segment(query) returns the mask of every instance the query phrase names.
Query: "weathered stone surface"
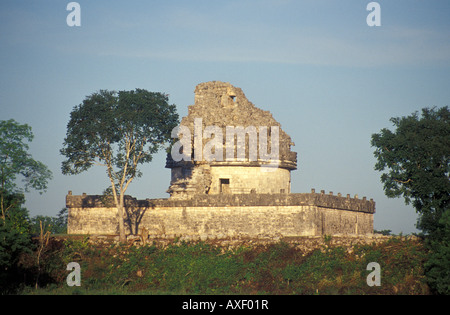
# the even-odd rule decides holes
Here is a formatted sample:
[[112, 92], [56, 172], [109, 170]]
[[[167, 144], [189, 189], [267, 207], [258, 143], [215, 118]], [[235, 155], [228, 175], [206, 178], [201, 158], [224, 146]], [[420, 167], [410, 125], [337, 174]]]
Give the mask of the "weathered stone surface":
[[[168, 190], [172, 198], [187, 199], [196, 194], [243, 193], [249, 193], [253, 191], [257, 193], [290, 193], [290, 171], [297, 169], [297, 152], [291, 152], [292, 140], [281, 128], [279, 123], [273, 118], [271, 113], [258, 108], [248, 101], [241, 89], [224, 82], [214, 81], [199, 84], [195, 90], [195, 105], [189, 106], [188, 116], [182, 118], [181, 125], [189, 128], [191, 134], [192, 160], [175, 162], [169, 153], [165, 167], [172, 168], [172, 175], [171, 184]], [[195, 119], [201, 119], [201, 131], [210, 126], [217, 126], [221, 131], [223, 149], [221, 157], [212, 161], [206, 161], [203, 154], [197, 155], [198, 151], [202, 153], [207, 141], [202, 141], [201, 145], [195, 145]], [[278, 157], [277, 161], [261, 159], [261, 152], [259, 148], [263, 131], [262, 127], [266, 127], [267, 147], [271, 148], [271, 136], [269, 130], [273, 126], [279, 128], [278, 149]], [[238, 128], [255, 128], [255, 145], [251, 148], [255, 149], [257, 159], [250, 159], [251, 146], [249, 143], [250, 135], [245, 136], [244, 145], [238, 144], [238, 137], [230, 139], [231, 146], [226, 142], [227, 128]], [[265, 172], [260, 167], [272, 163], [278, 165], [270, 172]], [[238, 159], [238, 151], [244, 146], [245, 152], [245, 159]], [[234, 159], [227, 158], [227, 151], [232, 148]], [[227, 180], [227, 188], [222, 188], [220, 180]], [[201, 155], [201, 160], [194, 158]]]
[[[283, 237], [292, 236], [354, 234], [369, 234], [373, 232], [373, 215], [376, 204], [372, 201], [321, 194], [310, 193], [308, 194], [251, 194], [229, 195], [198, 195], [189, 200], [159, 199], [136, 200], [128, 196], [127, 201], [128, 223], [129, 233], [134, 233], [144, 226], [151, 235], [177, 235], [201, 237], [207, 235], [221, 235], [227, 237], [241, 236], [258, 238], [262, 235]], [[101, 206], [101, 196], [78, 196], [68, 195], [66, 200], [69, 211], [69, 233], [76, 234], [117, 234], [118, 229], [117, 212], [115, 208]]]
[[[196, 195], [191, 199], [187, 200], [167, 199], [154, 199], [138, 200], [130, 196], [125, 196], [125, 205], [133, 211], [134, 209], [163, 207], [218, 207], [241, 206], [294, 206], [305, 205], [316, 206], [326, 208], [337, 209], [370, 213], [375, 213], [375, 202], [372, 200], [351, 198], [321, 193], [292, 193], [290, 194], [236, 194]], [[102, 195], [66, 195], [66, 208], [107, 208]]]
[[[373, 215], [375, 211], [375, 201], [364, 198], [328, 194], [323, 191], [316, 193], [314, 189], [309, 193], [290, 193], [290, 171], [295, 170], [297, 166], [297, 154], [291, 151], [292, 139], [280, 128], [279, 139], [279, 158], [277, 167], [269, 171], [261, 167], [265, 163], [260, 160], [252, 161], [249, 157], [249, 140], [245, 139], [246, 155], [244, 160], [226, 160], [224, 151], [224, 159], [220, 161], [195, 160], [175, 162], [168, 156], [166, 167], [171, 168], [170, 198], [138, 200], [129, 196], [124, 197], [127, 216], [126, 224], [129, 234], [140, 234], [143, 230], [142, 239], [169, 239], [180, 237], [185, 240], [242, 239], [240, 238], [278, 240], [291, 237], [319, 237], [325, 235], [371, 235], [373, 231]], [[247, 100], [242, 90], [227, 83], [214, 81], [200, 84], [195, 89], [195, 105], [189, 107], [189, 115], [183, 118], [181, 124], [188, 127], [193, 136], [196, 119], [201, 118], [202, 128], [209, 126], [217, 126], [225, 132], [226, 126], [275, 126], [279, 126], [270, 113], [257, 108]], [[66, 205], [69, 210], [68, 234], [114, 235], [118, 233], [118, 213], [112, 200], [101, 196], [84, 195], [74, 196], [70, 191], [66, 198]], [[234, 150], [238, 149], [236, 140]], [[195, 156], [195, 149], [191, 154]]]

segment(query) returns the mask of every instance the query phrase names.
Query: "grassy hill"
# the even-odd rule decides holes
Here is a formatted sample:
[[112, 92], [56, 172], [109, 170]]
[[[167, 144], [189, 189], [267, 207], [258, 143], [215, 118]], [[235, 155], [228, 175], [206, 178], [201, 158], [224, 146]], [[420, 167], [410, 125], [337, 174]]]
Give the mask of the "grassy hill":
[[[430, 292], [425, 280], [423, 265], [428, 253], [419, 239], [408, 239], [404, 237], [395, 237], [381, 244], [363, 245], [356, 245], [351, 248], [324, 246], [312, 252], [304, 252], [294, 244], [281, 242], [269, 245], [218, 246], [208, 242], [173, 242], [165, 246], [148, 245], [144, 246], [129, 246], [113, 244], [91, 244], [87, 238], [77, 239], [51, 239], [42, 256], [38, 290], [32, 286], [36, 269], [32, 270], [34, 256], [24, 257], [22, 263], [23, 270], [27, 270], [29, 282], [22, 283], [17, 293], [32, 294], [268, 294], [272, 295], [287, 294], [300, 294], [304, 295], [325, 294], [429, 294]], [[66, 283], [66, 277], [71, 272], [66, 270], [67, 263], [77, 261], [81, 267], [81, 287], [69, 287]], [[381, 270], [381, 285], [369, 287], [366, 280], [371, 271], [366, 270], [370, 261], [379, 263]]]

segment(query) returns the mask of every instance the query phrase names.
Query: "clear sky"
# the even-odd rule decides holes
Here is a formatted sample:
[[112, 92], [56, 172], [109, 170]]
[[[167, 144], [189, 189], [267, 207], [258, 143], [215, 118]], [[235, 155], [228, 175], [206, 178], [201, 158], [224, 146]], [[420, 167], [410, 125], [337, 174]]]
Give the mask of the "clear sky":
[[[28, 193], [26, 206], [32, 217], [39, 214], [54, 216], [65, 206], [65, 196], [70, 189], [75, 194], [100, 194], [108, 185], [105, 169], [98, 167], [78, 176], [63, 176], [60, 169], [63, 158], [59, 153], [64, 139], [71, 110], [87, 96], [100, 89], [127, 90], [138, 88], [168, 93], [181, 117], [187, 115], [187, 106], [194, 103], [194, 88], [199, 83], [214, 80], [228, 82], [242, 89], [250, 101], [258, 107], [270, 111], [297, 145], [293, 149], [298, 152], [298, 170], [292, 172], [292, 192], [309, 192], [311, 188], [328, 192], [365, 196], [376, 200], [375, 228], [407, 233], [415, 232], [416, 214], [412, 207], [404, 205], [403, 199], [389, 199], [385, 196], [379, 179], [381, 174], [374, 170], [375, 160], [370, 142], [371, 135], [386, 127], [392, 128], [389, 118], [408, 115], [425, 107], [450, 105], [450, 1], [378, 1], [381, 9], [381, 26], [368, 27], [366, 20], [368, 0], [325, 1], [271, 0], [184, 1], [180, 0], [150, 1], [78, 1], [81, 8], [81, 26], [69, 27], [66, 22], [68, 1], [58, 0], [27, 1], [19, 0], [1, 0], [0, 5], [0, 120], [13, 119], [31, 126], [35, 135], [30, 151], [34, 158], [46, 164], [55, 175], [45, 194]], [[144, 176], [131, 184], [128, 193], [138, 198], [168, 197], [170, 171], [164, 168], [166, 155], [159, 153], [151, 164], [144, 166]]]

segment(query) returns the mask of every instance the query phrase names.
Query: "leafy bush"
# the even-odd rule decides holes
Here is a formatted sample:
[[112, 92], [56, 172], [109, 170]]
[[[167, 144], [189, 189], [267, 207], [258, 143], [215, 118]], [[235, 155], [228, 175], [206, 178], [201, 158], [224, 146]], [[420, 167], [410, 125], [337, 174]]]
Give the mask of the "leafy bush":
[[36, 235], [40, 234], [40, 221], [42, 224], [45, 228], [44, 232], [49, 231], [53, 234], [67, 234], [67, 225], [68, 209], [63, 207], [58, 213], [57, 217], [53, 217], [40, 215], [33, 217], [30, 221], [31, 229], [30, 233]]
[[429, 260], [425, 263], [426, 275], [431, 288], [435, 292], [439, 294], [450, 294], [450, 210], [447, 210], [443, 215], [439, 222], [439, 228], [435, 231], [434, 236], [429, 242], [428, 247], [430, 248], [431, 252]]

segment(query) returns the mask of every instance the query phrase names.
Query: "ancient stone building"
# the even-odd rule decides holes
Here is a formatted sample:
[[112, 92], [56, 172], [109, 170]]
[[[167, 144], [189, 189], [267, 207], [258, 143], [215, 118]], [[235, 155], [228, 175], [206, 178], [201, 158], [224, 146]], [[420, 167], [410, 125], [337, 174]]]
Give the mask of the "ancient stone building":
[[[200, 84], [195, 88], [195, 105], [189, 106], [188, 116], [182, 119], [181, 125], [189, 128], [190, 133], [192, 153], [189, 160], [174, 162], [170, 153], [167, 159], [167, 167], [172, 169], [171, 185], [168, 191], [172, 198], [190, 198], [198, 194], [210, 194], [227, 193], [231, 194], [260, 193], [290, 193], [290, 171], [297, 169], [297, 154], [291, 151], [292, 140], [281, 128], [270, 112], [261, 110], [248, 101], [241, 89], [235, 87], [228, 83], [214, 81]], [[214, 139], [220, 148], [215, 147], [214, 158], [207, 161], [205, 157], [209, 151], [204, 148], [209, 144], [204, 133], [209, 129], [214, 131]], [[271, 133], [274, 129], [277, 133], [276, 137]]]
[[[169, 190], [170, 198], [137, 200], [127, 195], [126, 200], [127, 224], [130, 234], [136, 234], [141, 228], [147, 230], [150, 236], [167, 238], [178, 237], [223, 238], [247, 237], [252, 238], [311, 236], [328, 235], [363, 235], [373, 233], [374, 201], [347, 195], [311, 191], [310, 193], [291, 193], [291, 172], [297, 168], [297, 154], [290, 150], [294, 143], [269, 112], [259, 109], [249, 102], [242, 91], [228, 83], [214, 81], [200, 84], [195, 88], [195, 104], [189, 107], [188, 115], [182, 119], [180, 127], [174, 134], [178, 139], [167, 158], [166, 166], [172, 170]], [[117, 209], [105, 202], [103, 196], [73, 195], [70, 191], [66, 198], [66, 205], [69, 210], [68, 234], [97, 234], [110, 235], [118, 233]]]

